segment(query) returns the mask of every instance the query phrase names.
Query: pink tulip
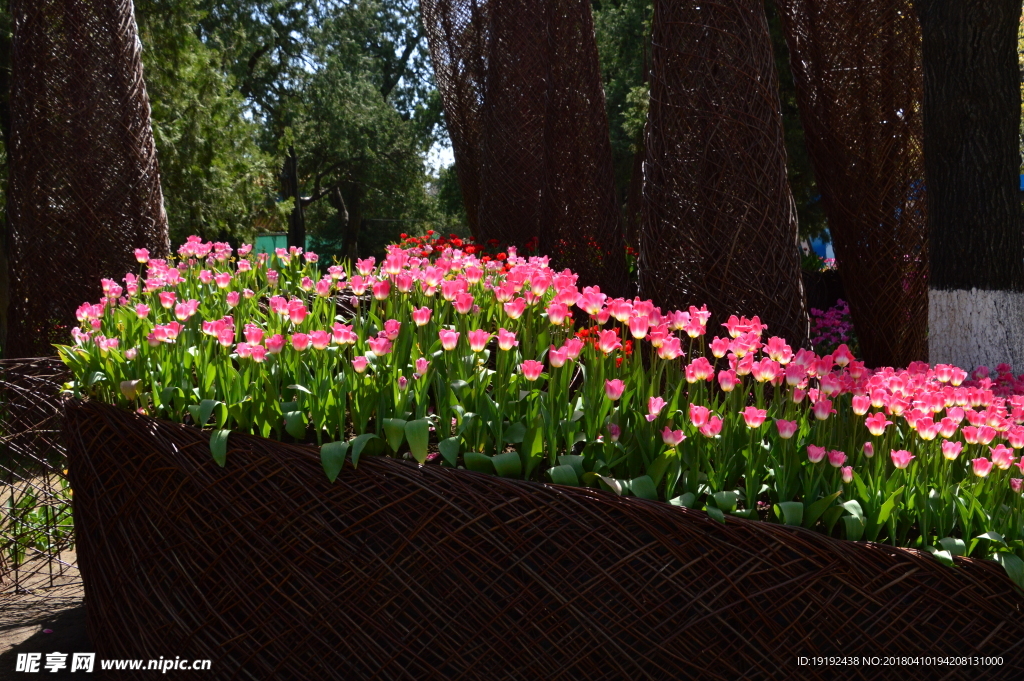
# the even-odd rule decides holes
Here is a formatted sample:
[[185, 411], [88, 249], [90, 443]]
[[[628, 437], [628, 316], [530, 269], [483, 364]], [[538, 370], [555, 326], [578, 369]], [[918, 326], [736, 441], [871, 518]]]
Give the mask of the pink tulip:
[[849, 484], [853, 482], [854, 477], [853, 466], [845, 466], [841, 468], [841, 473], [842, 479], [845, 484]]
[[491, 334], [482, 329], [479, 329], [468, 332], [468, 338], [472, 352], [482, 352], [491, 338]]
[[684, 355], [679, 338], [672, 336], [665, 340], [661, 347], [657, 348], [659, 358], [670, 361]]
[[425, 326], [429, 321], [432, 314], [432, 309], [425, 307], [420, 307], [422, 308], [412, 310], [412, 317], [416, 326]]
[[730, 340], [715, 337], [711, 343], [711, 350], [713, 355], [717, 358], [723, 358], [729, 352]]
[[931, 419], [925, 418], [917, 420], [915, 424], [918, 435], [922, 440], [929, 441], [934, 440], [938, 433], [940, 428], [940, 424], [934, 423]]
[[286, 341], [281, 334], [274, 334], [272, 337], [268, 338], [266, 342], [267, 352], [271, 354], [278, 354], [282, 351]]
[[892, 422], [887, 420], [883, 412], [878, 412], [864, 419], [870, 433], [874, 436], [880, 436], [884, 434], [886, 427], [892, 425]]
[[330, 344], [331, 340], [331, 336], [327, 331], [321, 330], [315, 330], [310, 333], [310, 338], [312, 346], [315, 350], [325, 350]]
[[229, 272], [222, 272], [214, 275], [214, 280], [217, 286], [222, 289], [229, 286], [233, 275]]
[[177, 297], [175, 292], [161, 292], [158, 296], [162, 307], [165, 309], [171, 309], [175, 305], [176, 297]]
[[512, 319], [519, 319], [525, 311], [526, 307], [526, 299], [518, 297], [511, 301], [503, 304], [503, 308], [506, 314]]
[[532, 360], [526, 360], [520, 364], [520, 369], [525, 378], [530, 381], [536, 381], [540, 376], [543, 369], [543, 364], [538, 361]]
[[622, 347], [617, 335], [611, 330], [603, 330], [599, 332], [598, 344], [598, 348], [603, 354], [607, 355], [616, 350], [620, 350]]
[[130, 361], [135, 359], [137, 355], [138, 349], [134, 347], [125, 350], [124, 355], [125, 359]]
[[800, 426], [797, 421], [789, 421], [778, 419], [775, 422], [781, 439], [791, 439], [795, 434]]
[[863, 452], [866, 458], [872, 458], [874, 455], [874, 450], [872, 442], [865, 442], [863, 446]]
[[353, 330], [351, 325], [346, 325], [336, 322], [332, 328], [332, 342], [341, 345], [355, 344], [358, 339], [357, 335]]
[[608, 399], [614, 401], [620, 399], [624, 391], [625, 385], [623, 381], [619, 379], [605, 380], [605, 393]]
[[144, 264], [149, 261], [149, 253], [148, 249], [142, 248], [140, 249], [135, 249], [134, 252], [135, 257], [138, 263]]
[[665, 400], [659, 396], [653, 396], [648, 398], [648, 413], [645, 418], [650, 422], [654, 421], [658, 416], [666, 404], [667, 404]]
[[759, 428], [765, 420], [767, 415], [767, 411], [763, 409], [758, 409], [753, 406], [748, 406], [742, 413], [745, 423], [749, 429]]
[[557, 368], [561, 368], [568, 360], [568, 353], [567, 348], [555, 349], [553, 345], [549, 347], [548, 359], [552, 367]]
[[897, 469], [906, 469], [914, 458], [917, 458], [909, 453], [911, 452], [904, 450], [894, 450], [890, 455], [893, 463]]
[[975, 475], [979, 477], [987, 477], [991, 470], [994, 463], [988, 459], [983, 457], [979, 457], [972, 460], [972, 468]]
[[324, 278], [317, 282], [315, 287], [317, 296], [326, 298], [326, 297], [330, 296], [332, 285], [332, 280], [329, 278]]
[[821, 447], [814, 445], [807, 445], [807, 455], [810, 462], [816, 464], [823, 460], [826, 454], [826, 450], [825, 447]]
[[939, 433], [946, 439], [950, 438], [955, 434], [958, 429], [958, 423], [948, 416], [939, 421]]
[[365, 372], [368, 365], [368, 361], [367, 357], [363, 356], [357, 356], [353, 358], [352, 363], [354, 369], [357, 373], [361, 374]]
[[720, 370], [717, 377], [721, 389], [725, 392], [730, 392], [735, 388], [739, 381], [736, 372], [731, 370]]
[[962, 451], [963, 443], [950, 441], [944, 441], [941, 445], [942, 453], [945, 459], [952, 461], [956, 459]]
[[394, 341], [398, 338], [400, 331], [401, 323], [394, 319], [390, 319], [385, 322], [383, 334], [389, 341]]
[[308, 314], [308, 310], [304, 304], [300, 301], [294, 299], [288, 303], [288, 315], [291, 322], [296, 325], [301, 324]]
[[565, 320], [569, 315], [569, 310], [568, 306], [562, 303], [553, 302], [548, 306], [546, 311], [548, 316], [549, 322], [554, 325], [562, 325]]
[[415, 364], [416, 372], [421, 375], [425, 375], [428, 369], [429, 365], [429, 361], [424, 357], [420, 357], [416, 359]]
[[456, 296], [453, 304], [456, 311], [460, 314], [467, 314], [473, 309], [474, 298], [471, 294], [465, 293], [458, 293]]
[[868, 411], [871, 405], [870, 397], [866, 395], [855, 395], [852, 399], [852, 407], [854, 414], [861, 416], [865, 415]]
[[995, 438], [997, 431], [989, 425], [985, 425], [978, 428], [978, 441], [980, 444], [987, 445]]
[[995, 448], [990, 447], [992, 463], [1001, 470], [1008, 470], [1016, 458], [1012, 449], [1009, 448], [1002, 444], [998, 444]]
[[229, 347], [235, 342], [235, 336], [233, 328], [229, 327], [221, 328], [217, 335], [219, 344], [223, 347]]
[[356, 264], [357, 270], [361, 275], [366, 276], [373, 273], [375, 264], [375, 257], [371, 257], [366, 259], [357, 259]]
[[516, 334], [503, 328], [499, 328], [498, 335], [498, 345], [501, 350], [506, 351], [510, 351], [513, 347], [518, 346], [518, 340], [516, 340]]
[[644, 316], [631, 316], [628, 321], [628, 324], [631, 335], [636, 339], [642, 339], [647, 336], [650, 321], [648, 317]]
[[829, 463], [836, 468], [841, 468], [846, 463], [847, 457], [845, 453], [837, 450], [828, 452]]
[[689, 406], [689, 418], [693, 426], [699, 428], [703, 426], [707, 423], [710, 416], [710, 411], [707, 407], [695, 405], [691, 403]]
[[1018, 426], [1008, 430], [1005, 436], [1008, 444], [1015, 449], [1021, 449], [1024, 445], [1024, 427]]
[[460, 333], [453, 331], [443, 329], [439, 331], [439, 337], [441, 341], [443, 349], [446, 351], [451, 351], [455, 349], [459, 339]]
[[375, 282], [372, 287], [372, 293], [374, 298], [380, 301], [385, 300], [389, 297], [391, 286], [390, 282], [386, 280]]
[[621, 430], [619, 426], [613, 423], [609, 423], [607, 427], [610, 439], [613, 443], [618, 441], [621, 434]]
[[140, 303], [135, 306], [135, 311], [138, 318], [141, 319], [147, 318], [150, 312], [150, 306]]
[[227, 294], [226, 299], [227, 304], [230, 308], [234, 308], [239, 304], [240, 300], [240, 292], [236, 291], [232, 291]]
[[823, 421], [828, 419], [831, 414], [836, 412], [832, 408], [832, 404], [830, 400], [826, 399], [821, 399], [813, 404], [813, 413], [816, 419]]
[[392, 348], [392, 342], [387, 338], [383, 336], [377, 336], [379, 337], [367, 339], [367, 344], [373, 354], [379, 357], [388, 354]]
[[1009, 480], [1012, 491], [1015, 493], [1021, 493], [1022, 489], [1024, 489], [1024, 479], [1020, 478], [1013, 478]]
[[665, 426], [662, 432], [663, 443], [669, 446], [676, 446], [686, 439], [682, 430], [677, 430], [673, 431], [670, 426]]
[[855, 359], [852, 353], [846, 344], [841, 344], [832, 355], [836, 364], [841, 367], [845, 367]]
[[722, 419], [716, 415], [709, 416], [708, 422], [699, 428], [700, 435], [710, 438], [720, 434], [722, 429], [723, 423]]

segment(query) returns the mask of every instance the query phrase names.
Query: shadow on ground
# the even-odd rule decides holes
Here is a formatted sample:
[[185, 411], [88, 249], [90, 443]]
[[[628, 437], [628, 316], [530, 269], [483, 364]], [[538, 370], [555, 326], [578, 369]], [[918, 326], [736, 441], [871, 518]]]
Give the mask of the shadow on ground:
[[[0, 637], [16, 628], [29, 627], [36, 629], [35, 633], [0, 655], [0, 679], [16, 678], [21, 675], [15, 674], [17, 653], [42, 653], [40, 670], [47, 679], [77, 679], [84, 678], [82, 672], [70, 673], [71, 653], [78, 652], [95, 652], [85, 632], [85, 606], [81, 603], [75, 607], [42, 615], [33, 621], [21, 619], [15, 624], [0, 627]], [[42, 667], [46, 659], [46, 654], [54, 652], [67, 653], [67, 667], [55, 673], [46, 672]], [[6, 619], [12, 612], [8, 609], [4, 614]], [[10, 606], [17, 608], [17, 604], [4, 604]], [[53, 633], [43, 633], [48, 629]]]

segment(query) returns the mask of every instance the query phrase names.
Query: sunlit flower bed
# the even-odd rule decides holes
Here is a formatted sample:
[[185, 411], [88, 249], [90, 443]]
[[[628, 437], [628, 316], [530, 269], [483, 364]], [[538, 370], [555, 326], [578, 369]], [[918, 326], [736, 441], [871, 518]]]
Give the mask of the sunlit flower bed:
[[956, 555], [995, 558], [1024, 585], [1024, 508], [1019, 450], [1024, 446], [1024, 395], [994, 395], [993, 382], [951, 366], [916, 363], [904, 370], [868, 370], [843, 345], [823, 358], [770, 335], [756, 317], [715, 322], [706, 308], [662, 312], [651, 301], [611, 299], [594, 286], [581, 289], [573, 272], [552, 270], [546, 257], [520, 257], [513, 248], [491, 257], [472, 247], [418, 240], [391, 247], [385, 260], [325, 265], [314, 254], [281, 250], [270, 256], [190, 237], [174, 261], [150, 260], [145, 250], [136, 253], [145, 273], [103, 282], [104, 300], [80, 306], [73, 344], [59, 350], [75, 374], [74, 392], [167, 419], [213, 429], [212, 455], [222, 466], [231, 431], [319, 444], [326, 474], [333, 480], [346, 460], [376, 452], [511, 477], [593, 487], [704, 510], [719, 521], [729, 514], [815, 528], [836, 536], [924, 548], [947, 563]]

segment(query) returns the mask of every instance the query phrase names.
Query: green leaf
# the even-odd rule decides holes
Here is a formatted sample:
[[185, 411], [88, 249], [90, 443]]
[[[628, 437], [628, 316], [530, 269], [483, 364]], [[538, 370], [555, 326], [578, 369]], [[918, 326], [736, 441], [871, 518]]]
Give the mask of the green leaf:
[[1024, 588], [1024, 562], [1017, 555], [1007, 552], [998, 552], [993, 555], [993, 559], [1001, 564], [1009, 577], [1019, 587]]
[[864, 532], [865, 526], [863, 518], [851, 515], [843, 517], [846, 533], [846, 539], [852, 541], [856, 541], [860, 540]]
[[421, 464], [425, 463], [427, 456], [427, 451], [429, 439], [429, 431], [430, 421], [426, 419], [418, 419], [420, 420], [410, 421], [405, 424], [405, 436], [409, 443], [411, 453], [416, 460]]
[[88, 374], [86, 381], [86, 386], [91, 386], [98, 382], [104, 381], [107, 377], [103, 372], [99, 371], [95, 371]]
[[946, 537], [939, 540], [940, 545], [953, 556], [962, 556], [966, 555], [966, 547], [965, 543], [962, 539], [950, 537]]
[[578, 479], [582, 479], [584, 475], [583, 456], [581, 455], [560, 455], [557, 458], [559, 464], [568, 465], [572, 467]]
[[548, 469], [547, 473], [553, 483], [558, 484], [572, 486], [579, 486], [579, 482], [574, 469], [571, 465], [559, 465]]
[[354, 438], [351, 442], [351, 455], [353, 466], [353, 468], [357, 468], [359, 458], [365, 446], [370, 440], [379, 439], [377, 435], [372, 433], [365, 433]]
[[687, 492], [670, 500], [668, 504], [689, 508], [693, 508], [697, 499], [693, 493]]
[[776, 516], [783, 521], [784, 524], [794, 526], [800, 526], [803, 520], [804, 506], [802, 502], [791, 501], [787, 502], [782, 502], [775, 504], [774, 509]]
[[842, 489], [832, 494], [816, 501], [808, 506], [805, 511], [804, 522], [804, 527], [812, 528], [817, 521], [825, 511], [829, 508], [842, 492]]
[[505, 443], [518, 444], [522, 442], [527, 432], [526, 426], [521, 422], [515, 422], [503, 431], [502, 437]]
[[520, 450], [524, 455], [526, 460], [525, 465], [526, 469], [524, 477], [529, 478], [537, 464], [540, 462], [543, 452], [544, 441], [543, 436], [543, 423], [539, 414], [533, 424], [528, 430], [520, 446]]
[[647, 473], [651, 478], [655, 486], [659, 485], [670, 463], [676, 459], [676, 455], [675, 450], [669, 449], [659, 455], [647, 468]]
[[386, 435], [388, 445], [394, 451], [398, 450], [405, 438], [407, 421], [400, 419], [391, 419], [382, 419], [383, 429]]
[[1000, 544], [1005, 546], [1006, 544], [1005, 540], [1002, 534], [994, 531], [991, 531], [981, 534], [976, 537], [978, 539], [986, 539], [995, 543]]
[[823, 513], [822, 518], [827, 529], [827, 533], [830, 535], [835, 524], [845, 511], [845, 509], [841, 506], [832, 506]]
[[858, 496], [863, 499], [868, 499], [869, 495], [865, 484], [863, 480], [857, 472], [854, 472], [854, 484], [857, 491]]
[[734, 491], [722, 491], [712, 494], [716, 507], [724, 512], [732, 512], [736, 507], [738, 500], [738, 494]]
[[463, 456], [464, 461], [467, 469], [473, 471], [495, 475], [495, 469], [491, 458], [479, 452], [466, 452]]
[[861, 520], [862, 524], [865, 517], [860, 503], [856, 500], [851, 500], [843, 503], [842, 507], [857, 519]]
[[228, 437], [231, 431], [229, 430], [217, 430], [212, 433], [210, 439], [210, 446], [212, 455], [216, 463], [223, 468], [226, 462], [227, 445]]
[[891, 494], [881, 508], [876, 523], [881, 525], [887, 522], [905, 487], [901, 486]]
[[714, 506], [706, 505], [705, 510], [708, 515], [713, 519], [721, 523], [725, 524], [725, 518], [724, 514], [722, 510]]
[[951, 552], [944, 550], [940, 550], [932, 546], [924, 546], [925, 550], [931, 554], [935, 559], [944, 564], [951, 566], [953, 565], [953, 560]]
[[649, 475], [644, 475], [630, 480], [630, 491], [636, 496], [643, 499], [656, 500], [658, 499], [657, 489], [653, 480]]
[[601, 485], [607, 491], [611, 491], [620, 496], [622, 495], [624, 489], [628, 488], [628, 484], [624, 484], [625, 481], [623, 481], [607, 476], [600, 476]]
[[304, 386], [297, 384], [293, 384], [286, 387], [289, 389], [292, 389], [306, 393], [311, 395], [314, 393]]
[[285, 426], [286, 430], [291, 436], [297, 440], [304, 440], [306, 431], [306, 418], [304, 413], [299, 411], [292, 411], [284, 414]]
[[337, 441], [324, 444], [321, 448], [321, 459], [323, 468], [330, 482], [334, 482], [339, 474], [343, 467], [350, 443], [345, 441]]
[[498, 475], [502, 477], [511, 478], [517, 478], [521, 477], [522, 469], [522, 462], [518, 452], [507, 452], [491, 457], [491, 461]]
[[447, 463], [453, 467], [456, 467], [460, 448], [460, 437], [451, 437], [439, 442], [438, 446], [442, 456]]

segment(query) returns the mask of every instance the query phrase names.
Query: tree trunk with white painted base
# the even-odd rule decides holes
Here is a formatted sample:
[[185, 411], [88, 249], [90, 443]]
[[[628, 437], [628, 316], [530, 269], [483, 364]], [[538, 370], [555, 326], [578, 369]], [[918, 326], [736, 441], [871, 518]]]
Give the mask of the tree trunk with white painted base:
[[931, 261], [929, 315], [929, 356], [932, 363], [951, 363], [967, 369], [1006, 362], [1019, 371], [1024, 370], [1024, 247], [1019, 190], [1020, 77], [1016, 50], [1021, 0], [917, 0], [915, 4], [922, 28], [924, 79], [924, 143]]

